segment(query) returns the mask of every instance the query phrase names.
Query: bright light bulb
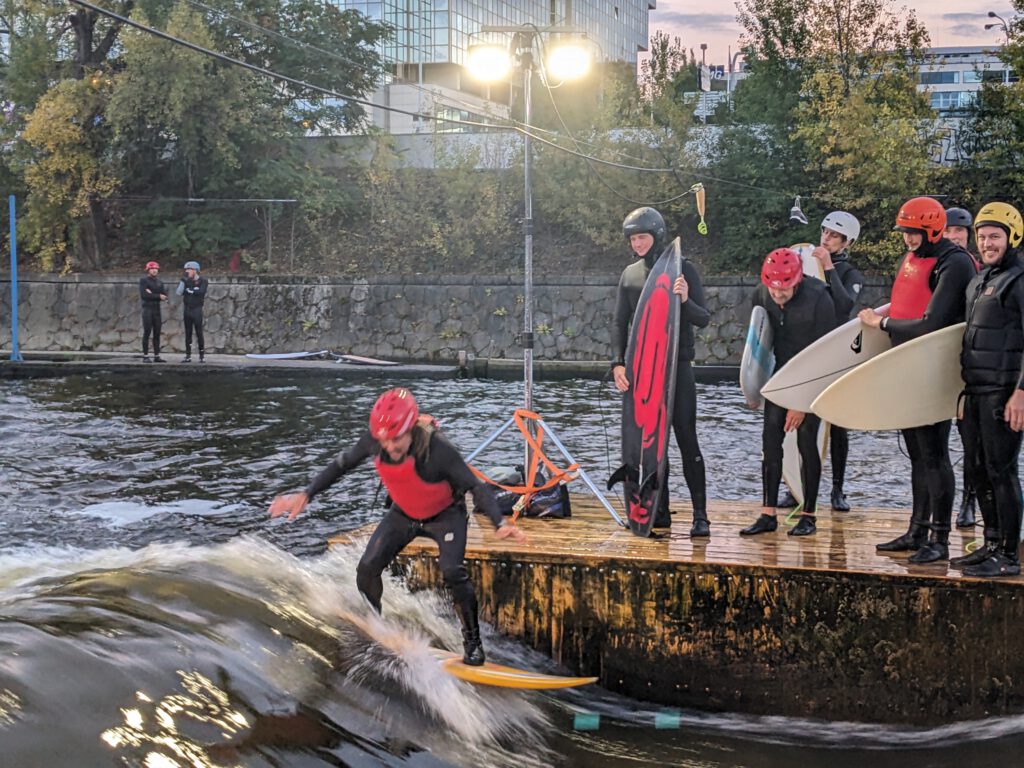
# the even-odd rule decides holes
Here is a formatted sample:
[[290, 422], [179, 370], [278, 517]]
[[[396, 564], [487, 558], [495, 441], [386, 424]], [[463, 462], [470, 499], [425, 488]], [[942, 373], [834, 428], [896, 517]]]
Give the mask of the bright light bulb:
[[547, 62], [548, 75], [557, 80], [577, 80], [586, 75], [590, 67], [590, 53], [586, 48], [580, 45], [571, 43], [562, 43], [552, 49]]
[[469, 72], [476, 79], [487, 82], [497, 81], [506, 77], [511, 67], [510, 57], [506, 49], [496, 45], [476, 45], [469, 48], [467, 62]]

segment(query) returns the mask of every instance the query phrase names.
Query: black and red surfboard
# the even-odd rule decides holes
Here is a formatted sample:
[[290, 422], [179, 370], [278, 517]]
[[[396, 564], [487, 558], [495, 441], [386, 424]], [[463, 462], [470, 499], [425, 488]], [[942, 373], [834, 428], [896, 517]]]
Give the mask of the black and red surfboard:
[[667, 450], [670, 433], [677, 366], [681, 303], [672, 291], [676, 279], [681, 273], [681, 249], [678, 237], [665, 250], [649, 273], [635, 311], [625, 360], [626, 374], [631, 385], [623, 399], [622, 424], [622, 465], [608, 480], [609, 488], [621, 480], [626, 502], [629, 526], [633, 533], [642, 537], [650, 536], [661, 495], [666, 493]]

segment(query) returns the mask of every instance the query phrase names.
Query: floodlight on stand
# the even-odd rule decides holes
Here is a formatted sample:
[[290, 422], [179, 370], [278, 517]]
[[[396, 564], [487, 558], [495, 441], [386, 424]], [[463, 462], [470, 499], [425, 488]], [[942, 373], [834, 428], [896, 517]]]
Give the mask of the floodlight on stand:
[[809, 222], [800, 205], [800, 197], [798, 194], [795, 198], [793, 207], [791, 209], [789, 218], [791, 222], [796, 222], [806, 226]]
[[546, 64], [549, 76], [554, 80], [565, 81], [577, 80], [585, 76], [590, 69], [591, 59], [590, 52], [582, 45], [567, 42], [558, 44], [551, 48]]
[[512, 65], [511, 58], [508, 51], [504, 46], [491, 44], [482, 44], [469, 46], [467, 57], [467, 66], [470, 73], [474, 78], [486, 82], [492, 82], [504, 79], [510, 72]]

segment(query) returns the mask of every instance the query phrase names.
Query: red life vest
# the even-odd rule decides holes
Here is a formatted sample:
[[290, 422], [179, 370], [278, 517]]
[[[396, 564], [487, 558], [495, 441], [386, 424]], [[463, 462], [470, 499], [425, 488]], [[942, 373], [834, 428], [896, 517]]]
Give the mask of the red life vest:
[[908, 252], [901, 265], [892, 288], [889, 316], [894, 319], [919, 319], [923, 317], [933, 293], [930, 283], [931, 274], [939, 257], [923, 258], [916, 256], [914, 252]]
[[431, 483], [425, 482], [416, 472], [414, 459], [409, 455], [399, 464], [385, 463], [378, 454], [374, 461], [378, 473], [393, 502], [409, 517], [418, 520], [425, 520], [433, 517], [454, 503], [454, 495], [450, 484], [446, 481]]

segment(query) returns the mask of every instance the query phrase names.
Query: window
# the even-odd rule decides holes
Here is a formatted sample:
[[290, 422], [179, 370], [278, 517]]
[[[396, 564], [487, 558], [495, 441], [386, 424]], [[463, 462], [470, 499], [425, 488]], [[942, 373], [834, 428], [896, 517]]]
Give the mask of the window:
[[942, 70], [938, 71], [924, 71], [919, 73], [919, 82], [924, 85], [956, 84], [959, 83], [959, 78], [960, 72], [948, 70]]

